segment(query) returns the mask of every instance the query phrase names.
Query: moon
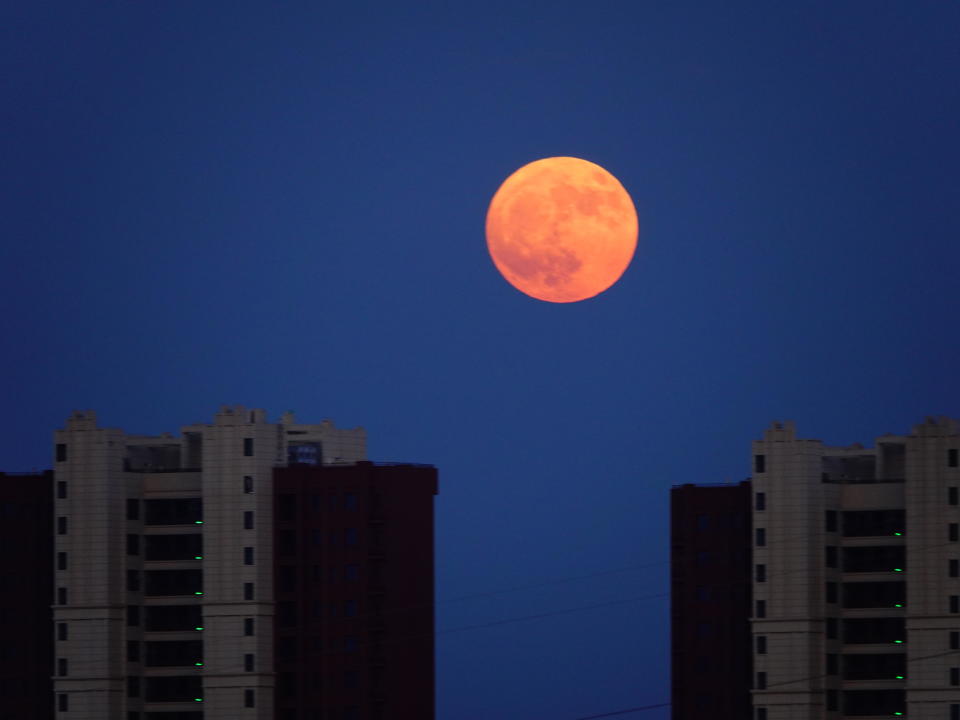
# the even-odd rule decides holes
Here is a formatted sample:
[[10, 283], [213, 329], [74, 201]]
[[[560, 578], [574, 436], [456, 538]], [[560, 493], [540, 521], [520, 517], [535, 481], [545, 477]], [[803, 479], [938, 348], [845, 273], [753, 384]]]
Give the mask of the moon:
[[600, 165], [575, 157], [552, 157], [534, 161], [518, 169], [504, 181], [492, 198], [486, 218], [486, 234], [488, 250], [497, 269], [512, 286], [531, 297], [551, 303], [572, 303], [596, 296], [615, 284], [631, 262], [637, 246], [638, 220], [633, 201], [619, 181]]

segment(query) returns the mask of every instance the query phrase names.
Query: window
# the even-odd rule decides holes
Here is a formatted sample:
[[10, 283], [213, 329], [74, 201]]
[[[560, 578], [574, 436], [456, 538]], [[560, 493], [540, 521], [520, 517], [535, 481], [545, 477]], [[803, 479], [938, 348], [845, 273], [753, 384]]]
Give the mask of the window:
[[755, 511], [764, 511], [766, 508], [766, 500], [764, 492], [756, 492], [755, 495]]
[[696, 627], [696, 633], [697, 637], [702, 638], [706, 638], [712, 636], [712, 626], [711, 622], [707, 621], [698, 621]]
[[140, 536], [136, 534], [127, 534], [126, 538], [127, 550], [127, 555], [131, 555], [134, 556], [139, 555], [139, 542]]
[[249, 582], [243, 584], [243, 600], [254, 600], [254, 584]]
[[754, 472], [758, 474], [765, 472], [765, 455], [761, 454], [754, 455]]
[[356, 652], [358, 645], [358, 641], [356, 636], [346, 636], [344, 639], [344, 650], [347, 652]]
[[280, 521], [289, 522], [296, 520], [297, 500], [297, 495], [286, 493], [280, 495], [278, 502], [279, 506], [278, 511]]
[[356, 564], [348, 564], [345, 568], [345, 579], [348, 581], [355, 581], [359, 579], [359, 566]]
[[826, 692], [826, 711], [839, 711], [839, 700], [838, 691], [834, 689], [828, 689]]
[[345, 616], [349, 617], [353, 617], [357, 615], [358, 609], [358, 602], [354, 599], [350, 599], [345, 602], [344, 611]]
[[695, 561], [696, 566], [701, 567], [708, 565], [710, 562], [710, 555], [709, 551], [702, 550], [697, 552], [696, 556]]
[[55, 454], [56, 462], [63, 462], [67, 460], [67, 445], [63, 443], [57, 443], [55, 447]]
[[947, 466], [953, 468], [958, 467], [958, 448], [949, 448], [947, 456]]
[[243, 438], [243, 455], [249, 457], [254, 455], [254, 438]]
[[254, 548], [249, 546], [243, 548], [243, 561], [245, 565], [254, 565]]
[[67, 518], [64, 516], [59, 516], [57, 519], [57, 534], [62, 535], [67, 534]]
[[955, 595], [951, 595], [949, 598], [949, 612], [953, 614], [960, 612], [960, 596]]
[[254, 618], [245, 618], [243, 628], [243, 636], [254, 636]]
[[67, 588], [63, 587], [57, 588], [57, 604], [62, 605], [67, 605]]
[[836, 568], [838, 563], [837, 552], [837, 546], [825, 546], [825, 566], [829, 568]]
[[127, 605], [127, 626], [131, 627], [140, 626], [140, 607], [135, 605]]
[[68, 696], [67, 694], [58, 694], [58, 712], [64, 712], [68, 711], [69, 707]]
[[139, 499], [126, 499], [126, 518], [129, 520], [139, 520]]
[[756, 708], [756, 713], [755, 720], [768, 720], [767, 708], [761, 707]]
[[202, 615], [202, 607], [198, 605], [161, 605], [144, 607], [146, 631], [155, 632], [182, 631], [203, 631], [204, 623]]
[[826, 675], [834, 675], [838, 674], [838, 655], [835, 653], [826, 653]]
[[825, 582], [825, 602], [833, 604], [837, 603], [838, 595], [836, 582]]
[[138, 698], [140, 695], [140, 680], [139, 676], [127, 676], [127, 696], [131, 698]]
[[956, 577], [960, 576], [960, 562], [956, 559], [950, 559], [948, 562], [948, 573], [950, 577]]
[[344, 674], [344, 687], [348, 689], [355, 689], [358, 685], [358, 673], [355, 671], [346, 671]]
[[766, 618], [766, 600], [756, 600], [755, 617], [760, 618]]
[[948, 504], [953, 505], [958, 505], [958, 489], [955, 485], [947, 488], [948, 492]]
[[960, 537], [960, 524], [956, 523], [950, 523], [948, 526], [948, 540], [951, 542], [957, 542]]
[[139, 645], [140, 647], [139, 641], [127, 641], [127, 658], [128, 662], [138, 662], [140, 658]]
[[62, 622], [57, 624], [57, 641], [66, 641], [68, 638], [68, 624]]
[[243, 529], [254, 529], [254, 511], [243, 511]]
[[57, 570], [67, 570], [67, 552], [57, 552]]
[[353, 511], [357, 509], [358, 505], [358, 496], [354, 493], [347, 493], [344, 497], [344, 505], [345, 509]]
[[755, 569], [755, 581], [759, 583], [766, 582], [766, 564], [756, 564]]
[[762, 671], [756, 673], [756, 689], [762, 690], [766, 689], [767, 685], [767, 673]]
[[949, 649], [960, 649], [960, 632], [956, 631], [949, 631]]
[[843, 535], [849, 537], [884, 536], [902, 536], [905, 524], [905, 511], [901, 509], [883, 510], [845, 511], [842, 514], [843, 522]]
[[896, 643], [906, 638], [906, 629], [905, 618], [886, 617], [888, 618], [867, 618], [847, 619], [843, 620], [843, 642], [849, 644], [859, 644]]
[[345, 531], [345, 545], [352, 546], [357, 544], [358, 539], [357, 528], [347, 528]]
[[767, 636], [756, 636], [755, 640], [756, 642], [756, 654], [767, 654]]
[[57, 481], [56, 486], [57, 487], [56, 496], [59, 499], [67, 499], [67, 481]]
[[833, 510], [825, 510], [825, 530], [828, 532], [836, 532], [838, 527], [837, 522], [837, 511]]
[[960, 668], [954, 667], [950, 669], [949, 673], [950, 679], [950, 686], [960, 686]]
[[66, 658], [58, 658], [57, 663], [57, 675], [63, 677], [68, 675], [67, 667], [68, 668], [67, 662], [68, 662]]
[[244, 707], [251, 708], [255, 707], [255, 691], [252, 689], [245, 689], [244, 692]]
[[837, 634], [838, 626], [836, 618], [827, 618], [825, 624], [825, 633], [827, 639], [837, 639]]
[[906, 582], [851, 582], [843, 584], [843, 608], [887, 608], [902, 607], [906, 602]]
[[250, 653], [244, 654], [244, 672], [254, 672], [254, 655]]
[[138, 570], [126, 570], [127, 584], [127, 590], [130, 592], [138, 592], [140, 589], [140, 576]]
[[252, 494], [254, 491], [254, 483], [253, 476], [243, 476], [243, 492], [246, 494]]
[[698, 532], [708, 531], [709, 527], [709, 516], [704, 514], [700, 514], [696, 516], [696, 528]]
[[950, 720], [960, 720], [960, 704], [950, 704]]
[[710, 588], [707, 586], [696, 586], [696, 596], [698, 601], [705, 602], [710, 600]]
[[765, 528], [755, 528], [755, 545], [759, 547], [766, 546], [766, 533]]

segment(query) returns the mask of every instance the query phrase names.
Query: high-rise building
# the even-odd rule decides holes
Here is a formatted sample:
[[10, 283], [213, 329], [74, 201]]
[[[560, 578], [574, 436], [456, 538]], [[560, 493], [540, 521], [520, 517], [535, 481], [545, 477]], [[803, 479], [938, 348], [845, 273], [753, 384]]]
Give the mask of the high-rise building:
[[[828, 447], [818, 440], [798, 439], [793, 423], [774, 423], [753, 446], [752, 498], [741, 508], [752, 513], [752, 602], [750, 642], [753, 652], [752, 715], [755, 720], [838, 720], [846, 717], [869, 718], [907, 717], [922, 720], [960, 720], [960, 466], [960, 423], [946, 418], [929, 418], [907, 435], [881, 435], [873, 446]], [[685, 582], [696, 584], [703, 575], [695, 572]], [[687, 614], [707, 611], [701, 606], [681, 611]]]
[[53, 584], [50, 570], [53, 542], [50, 527], [54, 493], [52, 472], [40, 473], [0, 473], [0, 547], [4, 559], [0, 572], [0, 720], [23, 718], [34, 720], [49, 720], [53, 716], [51, 670], [52, 666], [53, 630], [50, 602]]
[[[186, 425], [179, 437], [126, 435], [122, 430], [98, 428], [93, 412], [75, 412], [55, 435], [55, 501], [54, 686], [56, 710], [78, 720], [312, 720], [316, 718], [370, 718], [393, 702], [417, 702], [417, 717], [433, 717], [433, 576], [432, 509], [437, 472], [430, 466], [380, 466], [366, 461], [364, 429], [338, 430], [330, 421], [302, 426], [287, 412], [278, 423], [268, 422], [263, 410], [224, 406], [211, 424]], [[392, 601], [410, 596], [428, 609], [417, 615], [418, 640], [389, 646], [399, 631], [386, 611]], [[399, 697], [389, 677], [407, 678], [417, 698]], [[404, 552], [406, 535], [419, 539], [414, 557]], [[386, 584], [384, 577], [401, 577], [400, 586]], [[375, 642], [391, 651], [374, 652]]]

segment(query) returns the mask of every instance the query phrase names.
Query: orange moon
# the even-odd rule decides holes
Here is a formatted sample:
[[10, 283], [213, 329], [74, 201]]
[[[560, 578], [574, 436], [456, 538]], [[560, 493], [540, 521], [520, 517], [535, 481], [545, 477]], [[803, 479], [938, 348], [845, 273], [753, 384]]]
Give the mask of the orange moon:
[[539, 300], [556, 303], [570, 303], [596, 296], [616, 283], [632, 260], [637, 245], [638, 221], [634, 205], [628, 193], [614, 176], [599, 165], [574, 157], [552, 157], [531, 162], [517, 170], [504, 181], [491, 200], [486, 219], [487, 246], [495, 266], [509, 283], [522, 292]]

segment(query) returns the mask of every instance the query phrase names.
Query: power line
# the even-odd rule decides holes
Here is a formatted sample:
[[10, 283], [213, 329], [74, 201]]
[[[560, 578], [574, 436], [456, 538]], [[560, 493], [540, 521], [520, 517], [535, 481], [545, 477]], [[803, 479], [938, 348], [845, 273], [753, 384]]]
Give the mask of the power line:
[[601, 718], [611, 717], [660, 708], [665, 707], [669, 707], [672, 703], [663, 703], [659, 704], [638, 707], [614, 711], [575, 718], [574, 720], [593, 720]]

